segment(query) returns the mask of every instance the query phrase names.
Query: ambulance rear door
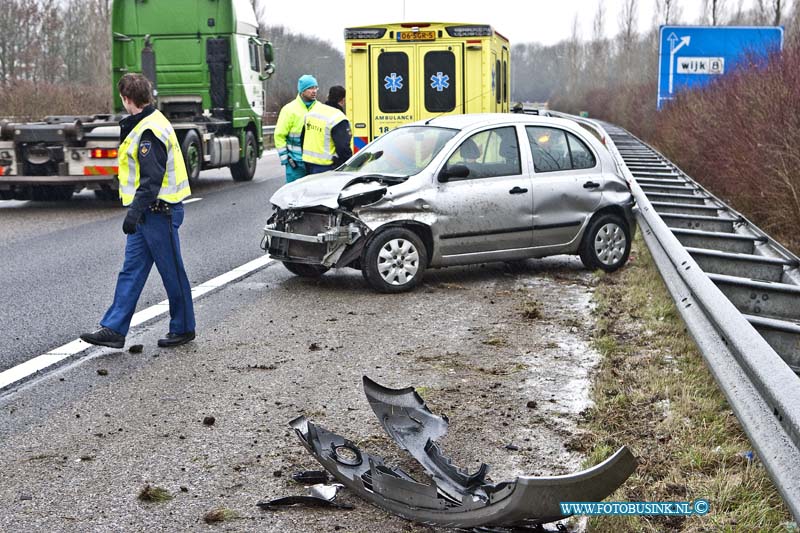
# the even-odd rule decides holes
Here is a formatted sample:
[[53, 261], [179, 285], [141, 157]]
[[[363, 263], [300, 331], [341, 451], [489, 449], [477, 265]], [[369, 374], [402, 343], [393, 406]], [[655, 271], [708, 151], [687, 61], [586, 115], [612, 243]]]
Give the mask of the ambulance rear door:
[[418, 102], [417, 119], [422, 120], [446, 114], [465, 114], [464, 101], [464, 82], [462, 57], [463, 53], [461, 44], [426, 45], [417, 46], [417, 59], [421, 77], [421, 98]]
[[458, 44], [407, 44], [400, 43], [389, 45], [374, 45], [370, 47], [371, 69], [373, 77], [371, 85], [372, 119], [371, 135], [373, 139], [403, 124], [444, 114], [457, 114], [464, 113], [462, 46]]

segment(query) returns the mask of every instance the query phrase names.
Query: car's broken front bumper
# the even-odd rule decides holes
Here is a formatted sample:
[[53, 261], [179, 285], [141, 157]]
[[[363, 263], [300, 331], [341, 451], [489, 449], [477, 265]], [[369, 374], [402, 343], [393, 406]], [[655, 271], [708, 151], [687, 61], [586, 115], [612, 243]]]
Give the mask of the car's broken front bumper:
[[279, 211], [270, 220], [264, 228], [264, 249], [268, 251], [272, 258], [283, 261], [314, 264], [318, 264], [328, 267], [346, 265], [337, 263], [346, 250], [368, 232], [367, 228], [351, 215], [339, 210], [329, 212], [291, 211]]
[[495, 483], [486, 480], [487, 466], [482, 464], [475, 473], [471, 474], [453, 464], [452, 460], [444, 454], [436, 440], [444, 436], [448, 426], [448, 420], [431, 412], [414, 389], [388, 389], [364, 376], [364, 389], [373, 410], [387, 433], [416, 459], [430, 477], [432, 482], [420, 482], [398, 467], [389, 467], [380, 456], [366, 453], [352, 441], [327, 430], [301, 416], [289, 422], [305, 447], [336, 479], [368, 501], [392, 513], [427, 525], [465, 528], [489, 526], [521, 527], [544, 523], [565, 518], [559, 502], [601, 501], [615, 491], [636, 469], [636, 459], [626, 447], [620, 448], [615, 454], [596, 466], [571, 475], [539, 477], [519, 476], [512, 480]]

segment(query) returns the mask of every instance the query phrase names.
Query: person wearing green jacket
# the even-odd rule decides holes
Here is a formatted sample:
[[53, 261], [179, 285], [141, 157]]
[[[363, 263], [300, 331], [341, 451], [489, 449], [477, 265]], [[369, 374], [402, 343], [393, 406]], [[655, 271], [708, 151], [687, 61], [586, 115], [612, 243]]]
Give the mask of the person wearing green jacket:
[[303, 130], [305, 116], [317, 103], [318, 82], [311, 74], [306, 74], [299, 77], [297, 85], [298, 94], [295, 99], [283, 106], [279, 114], [274, 135], [275, 144], [281, 163], [285, 169], [287, 183], [303, 177], [308, 173], [302, 157], [301, 134]]

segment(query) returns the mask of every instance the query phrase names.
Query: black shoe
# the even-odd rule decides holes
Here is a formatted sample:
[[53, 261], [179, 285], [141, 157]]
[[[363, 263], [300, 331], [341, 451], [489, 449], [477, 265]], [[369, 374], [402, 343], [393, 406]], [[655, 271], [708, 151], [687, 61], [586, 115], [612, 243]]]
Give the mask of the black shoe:
[[80, 335], [80, 339], [90, 344], [103, 346], [120, 349], [123, 348], [126, 337], [106, 327], [101, 327], [100, 329], [92, 333], [85, 333]]
[[192, 331], [181, 334], [172, 333], [168, 333], [165, 338], [159, 339], [157, 343], [159, 347], [176, 347], [187, 343], [195, 338], [195, 333], [196, 332]]

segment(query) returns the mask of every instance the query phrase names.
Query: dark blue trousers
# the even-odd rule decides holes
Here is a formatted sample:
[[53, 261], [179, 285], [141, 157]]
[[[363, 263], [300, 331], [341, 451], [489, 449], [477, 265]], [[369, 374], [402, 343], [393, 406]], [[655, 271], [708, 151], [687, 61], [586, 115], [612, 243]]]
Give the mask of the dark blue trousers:
[[334, 168], [334, 164], [326, 165], [320, 165], [306, 162], [305, 165], [309, 176], [310, 175], [325, 172]]
[[124, 264], [118, 276], [113, 303], [101, 321], [100, 325], [126, 336], [139, 298], [154, 262], [161, 277], [168, 296], [170, 315], [169, 333], [182, 334], [195, 331], [195, 320], [190, 285], [184, 267], [181, 255], [178, 230], [184, 219], [184, 209], [182, 204], [176, 204], [172, 206], [170, 215], [159, 214], [146, 211], [137, 227], [136, 233], [127, 236]]

